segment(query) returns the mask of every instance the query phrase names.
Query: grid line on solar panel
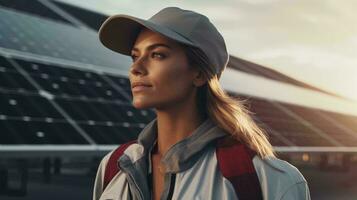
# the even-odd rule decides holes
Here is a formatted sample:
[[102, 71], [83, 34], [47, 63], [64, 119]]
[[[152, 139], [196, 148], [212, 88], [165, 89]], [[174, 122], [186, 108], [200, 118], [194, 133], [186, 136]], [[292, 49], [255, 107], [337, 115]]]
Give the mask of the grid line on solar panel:
[[55, 94], [54, 99], [62, 99], [72, 101], [80, 101], [92, 103], [90, 102], [98, 103], [109, 104], [113, 104], [127, 106], [131, 104], [127, 102], [123, 102], [119, 100], [111, 100], [100, 98], [88, 98], [85, 96], [72, 96], [64, 94], [60, 94], [62, 95], [56, 95]]
[[64, 24], [51, 21], [41, 18], [24, 14], [11, 11], [7, 9], [0, 8], [0, 23], [2, 27], [0, 30], [0, 47], [41, 55], [57, 58], [100, 66], [104, 66], [116, 69], [127, 70], [130, 63], [129, 57], [115, 53], [107, 49], [99, 42], [97, 34], [95, 31], [87, 30], [74, 27]]
[[1, 71], [0, 69], [0, 87], [4, 89], [17, 89], [21, 88], [25, 90], [34, 91], [38, 90], [33, 86], [29, 82], [26, 78], [17, 72], [15, 71]]
[[323, 114], [325, 116], [329, 116], [327, 117], [331, 119], [330, 120], [340, 124], [349, 129], [352, 135], [353, 133], [354, 137], [357, 135], [357, 116], [350, 115], [346, 115], [338, 113], [326, 111], [319, 110], [319, 112]]
[[[295, 121], [302, 125], [298, 127], [307, 132], [309, 132], [314, 133], [314, 135], [318, 136], [327, 142], [331, 144], [329, 145], [336, 146], [344, 146], [339, 142], [337, 141], [329, 135], [322, 130], [317, 127], [313, 124], [306, 120], [302, 117], [298, 115], [297, 115], [293, 112], [287, 107], [284, 106], [277, 103], [273, 103], [273, 105], [277, 106], [288, 115], [295, 119]], [[312, 137], [309, 135], [305, 134], [307, 138], [308, 137]]]
[[[85, 120], [77, 120], [74, 122], [82, 128], [82, 130], [84, 126], [86, 129], [85, 128], [86, 133], [88, 133], [88, 129], [91, 129], [86, 126], [91, 126], [93, 130], [99, 127], [108, 127], [104, 129], [120, 129], [124, 128], [131, 129], [135, 130], [136, 132], [131, 131], [130, 135], [124, 136], [122, 135], [121, 138], [133, 138], [139, 133], [141, 129], [145, 127], [145, 123], [140, 123], [130, 122], [130, 120], [126, 120], [125, 122], [101, 121]], [[23, 116], [16, 116], [18, 117], [12, 116], [0, 115], [0, 120], [11, 120], [27, 122], [29, 123], [34, 122], [58, 123], [63, 123], [68, 121], [64, 119], [56, 119], [48, 117], [44, 118], [37, 117]], [[114, 136], [111, 140], [113, 144], [123, 142], [123, 140], [116, 140]], [[95, 139], [96, 143], [110, 144], [108, 143], [110, 142], [105, 142], [99, 141]], [[118, 130], [116, 134], [124, 134], [123, 131]], [[101, 137], [108, 137], [105, 135], [103, 136], [96, 136], [96, 138]], [[93, 137], [93, 132], [91, 132], [89, 136]], [[16, 128], [15, 127], [7, 127], [7, 133], [9, 128]], [[46, 132], [40, 131], [42, 135]], [[16, 142], [21, 144], [21, 141]], [[132, 114], [130, 114], [130, 116], [135, 116]], [[96, 134], [98, 134], [102, 131], [98, 131], [98, 133]], [[147, 114], [146, 114], [142, 116], [147, 116]], [[127, 111], [130, 112], [132, 111]], [[37, 133], [39, 132], [38, 130]], [[6, 137], [6, 132], [5, 135]], [[106, 133], [101, 133], [104, 134]], [[115, 133], [110, 133], [113, 134]], [[127, 141], [129, 140], [124, 140]]]
[[84, 120], [105, 121], [109, 121], [124, 122], [128, 121], [131, 123], [137, 123], [148, 122], [152, 120], [154, 115], [153, 116], [152, 111], [147, 111], [143, 114], [145, 112], [135, 109], [130, 105], [124, 106], [126, 105], [109, 104], [98, 102], [90, 102], [77, 101], [62, 99], [54, 99], [73, 119], [78, 120]]
[[[17, 59], [16, 61], [30, 76], [37, 83], [44, 89], [49, 92], [55, 95], [59, 95], [63, 94], [71, 96], [80, 96], [84, 98], [98, 98], [116, 100], [125, 101], [129, 101], [123, 95], [120, 88], [116, 88], [112, 85], [108, 83], [102, 75], [91, 72], [61, 67], [54, 65], [45, 64], [21, 60]], [[123, 78], [115, 77], [118, 79], [125, 79]]]
[[48, 99], [44, 98], [39, 95], [34, 95], [10, 93], [0, 93], [1, 98], [0, 101], [0, 114], [10, 116], [21, 116], [40, 117], [63, 118], [63, 116], [49, 103]]
[[283, 122], [279, 121], [275, 122], [271, 120], [269, 124], [274, 126], [275, 127], [279, 127], [280, 131], [289, 135], [289, 137], [294, 137], [294, 138], [293, 142], [296, 143], [297, 138], [306, 138], [304, 139], [300, 139], [299, 144], [299, 145], [314, 146], [340, 146], [340, 144], [338, 143], [320, 130], [316, 128], [311, 124], [303, 123], [300, 122], [303, 120], [295, 119], [297, 120], [289, 121], [285, 121]]
[[24, 121], [28, 121], [45, 122], [50, 123], [57, 122], [64, 123], [68, 122], [68, 120], [63, 118], [59, 118], [43, 117], [33, 117], [24, 115], [22, 116], [11, 116], [0, 114], [0, 120], [7, 120]]
[[[305, 112], [300, 114], [300, 116], [308, 116], [308, 121], [311, 125], [300, 123], [300, 120], [297, 120], [286, 114], [273, 106], [268, 100], [255, 99], [251, 101], [251, 109], [263, 123], [275, 130], [276, 130], [281, 134], [285, 134], [289, 139], [291, 141], [300, 145], [307, 146], [311, 145], [312, 146], [334, 146], [337, 144], [329, 142], [325, 137], [321, 137], [321, 135], [316, 135], [316, 131], [312, 130], [316, 127], [329, 137], [336, 141], [341, 145], [346, 146], [356, 146], [355, 138], [351, 138], [351, 136], [346, 135], [346, 132], [340, 129], [338, 132], [332, 132], [337, 130], [335, 126], [332, 130], [328, 130], [321, 122], [321, 116], [317, 116], [313, 113], [317, 110], [316, 109], [308, 108], [302, 108]], [[286, 108], [294, 111], [295, 105], [279, 103]], [[314, 115], [314, 118], [310, 117]], [[297, 135], [297, 133], [302, 135]], [[347, 142], [347, 140], [351, 140]]]
[[43, 89], [50, 92], [55, 95], [59, 95], [64, 94], [71, 96], [84, 96], [87, 98], [98, 98], [109, 99], [114, 100], [127, 101], [122, 95], [109, 85], [102, 85], [98, 86], [93, 84], [88, 84], [76, 82], [65, 81], [65, 82], [59, 79], [53, 79], [46, 75], [42, 74], [41, 76], [35, 76], [31, 75], [31, 78], [35, 80]]
[[0, 67], [5, 68], [7, 69], [5, 70], [16, 71], [12, 65], [6, 60], [6, 58], [0, 55]]
[[[8, 106], [4, 108], [0, 109], [4, 112], [2, 116], [13, 115], [14, 113], [15, 112], [9, 113], [4, 111], [11, 111], [16, 110], [17, 112], [17, 114], [19, 114], [24, 117], [24, 119], [25, 121], [30, 121], [31, 117], [32, 116], [37, 114], [34, 114], [34, 110], [32, 107], [31, 109], [27, 108], [26, 109], [27, 112], [31, 112], [29, 114], [23, 111], [25, 109], [18, 109], [21, 108], [18, 104], [18, 99], [11, 98], [9, 101], [9, 104], [14, 108], [12, 109], [5, 109], [9, 107]], [[72, 123], [72, 127], [73, 126], [79, 131], [83, 133], [80, 134], [89, 141], [91, 141], [89, 137], [85, 137], [86, 135], [79, 127], [75, 126], [74, 125], [76, 125]], [[21, 104], [19, 104], [23, 106], [27, 104], [26, 103], [30, 102], [30, 99], [28, 99], [27, 102], [21, 102]], [[39, 109], [40, 109], [43, 107], [35, 106], [36, 107]], [[16, 66], [20, 69], [22, 67], [18, 66]], [[5, 95], [7, 94], [3, 94], [3, 96]], [[36, 105], [35, 103], [34, 105]], [[51, 105], [50, 107], [52, 107]], [[91, 143], [93, 143], [92, 141]], [[25, 119], [26, 117], [26, 120]]]
[[[239, 94], [239, 95], [229, 92], [227, 92], [228, 95], [238, 100], [243, 106], [247, 108], [250, 113], [249, 114], [253, 120], [257, 123], [257, 125], [263, 129], [263, 130], [267, 135], [269, 141], [275, 146], [296, 146], [296, 144], [292, 142], [289, 136], [290, 135], [285, 135], [276, 130], [266, 122], [270, 119], [268, 111], [266, 114], [262, 115], [261, 112], [256, 113], [254, 108], [258, 107], [259, 105], [263, 106], [263, 110], [265, 105], [265, 108], [269, 103], [265, 100], [263, 100], [256, 98]], [[260, 111], [261, 107], [257, 109]]]
[[2, 144], [88, 144], [84, 138], [80, 136], [76, 130], [67, 122], [62, 122], [58, 121], [49, 123], [50, 122], [28, 119], [30, 120], [24, 120], [2, 119], [0, 122], [0, 126], [2, 129], [1, 136], [2, 134], [2, 139], [0, 142]]
[[20, 65], [30, 74], [36, 75], [37, 74], [42, 74], [42, 73], [46, 74], [50, 77], [55, 78], [65, 77], [69, 81], [73, 81], [84, 80], [91, 83], [94, 82], [98, 81], [102, 82], [103, 80], [101, 77], [101, 75], [94, 72], [91, 72], [87, 70], [81, 70], [57, 65], [53, 64], [46, 64], [32, 61], [28, 61], [17, 59], [14, 60]]
[[296, 144], [291, 141], [287, 136], [283, 135], [266, 124], [261, 121], [260, 120], [260, 119], [254, 116], [252, 116], [252, 119], [256, 122], [259, 127], [263, 128], [264, 132], [267, 134], [268, 138], [268, 139], [272, 144], [274, 146], [296, 146]]
[[121, 144], [126, 142], [132, 140], [136, 139], [139, 133], [141, 132], [142, 128], [134, 127], [126, 127], [102, 126], [98, 125], [94, 126], [88, 125], [81, 125], [81, 126], [90, 136], [96, 140], [98, 144]]
[[[104, 80], [109, 83], [109, 85], [115, 89], [118, 93], [120, 93], [123, 98], [123, 101], [125, 101], [125, 100], [129, 102], [133, 99], [132, 98], [131, 88], [130, 84], [126, 84], [118, 85], [115, 80], [118, 80], [118, 78], [114, 79], [113, 77], [110, 77], [105, 74], [104, 73], [103, 78]], [[128, 83], [128, 81], [124, 81], [126, 80], [123, 78], [119, 78], [120, 82]]]
[[315, 126], [322, 130], [331, 137], [345, 146], [357, 146], [357, 133], [353, 134], [351, 130], [347, 127], [340, 123], [336, 123], [336, 122], [332, 120], [328, 120], [329, 116], [325, 113], [320, 112], [316, 109], [310, 109], [299, 106], [293, 105], [289, 105], [289, 109], [301, 116], [302, 116], [311, 123]]
[[[323, 136], [317, 133], [312, 127], [305, 123], [301, 123], [301, 121], [295, 118], [291, 115], [283, 111], [287, 108], [281, 109], [280, 106], [276, 106], [276, 103], [268, 100], [261, 99], [255, 98], [250, 98], [249, 101], [249, 110], [251, 110], [254, 116], [267, 126], [274, 130], [281, 135], [290, 140], [290, 141], [298, 146], [336, 146], [336, 144], [330, 141]], [[273, 138], [275, 136], [270, 133]], [[268, 131], [269, 134], [269, 128]]]
[[0, 85], [0, 93], [18, 94], [29, 95], [38, 95], [38, 91], [34, 91], [26, 90], [22, 88], [17, 88], [13, 89], [9, 88], [5, 88]]
[[[88, 134], [89, 126], [97, 130], [97, 134], [101, 132], [105, 134], [102, 129], [115, 129], [126, 128], [130, 131], [130, 135], [125, 136], [113, 136], [112, 140], [108, 140], [108, 136], [99, 136], [107, 139], [95, 140], [96, 143], [111, 144], [120, 143], [124, 141], [119, 138], [134, 138], [138, 134], [145, 124], [154, 118], [154, 114], [152, 111], [138, 110], [134, 109], [130, 103], [121, 101], [117, 99], [105, 99], [104, 94], [98, 96], [102, 97], [96, 98], [83, 98], [84, 89], [80, 88], [75, 91], [81, 96], [60, 95], [54, 96], [56, 105], [73, 119], [72, 123], [76, 124], [77, 128], [73, 127], [73, 124], [68, 123], [58, 111], [50, 104], [48, 99], [44, 95], [40, 95], [42, 90], [34, 92], [23, 90], [20, 93], [16, 87], [13, 89], [0, 89], [2, 96], [6, 96], [6, 100], [5, 104], [7, 109], [1, 109], [0, 114], [1, 120], [9, 122], [2, 122], [3, 126], [6, 126], [7, 134], [12, 131], [17, 130], [16, 127], [12, 127], [13, 124], [18, 123], [23, 127], [28, 126], [32, 128], [31, 123], [39, 124], [48, 123], [58, 124], [66, 121], [66, 126], [70, 126], [73, 134], [84, 140], [84, 138], [78, 132], [78, 128], [90, 137], [97, 137], [92, 130]], [[49, 75], [42, 73], [43, 68], [48, 70], [55, 70], [60, 68], [49, 64], [46, 68], [42, 65], [29, 62], [24, 62], [17, 60], [12, 60], [24, 74], [41, 86], [39, 89], [46, 89], [43, 85], [48, 84], [54, 89], [59, 89], [62, 85], [54, 82]], [[48, 129], [33, 131], [31, 133], [36, 135], [36, 139], [19, 139], [17, 142], [7, 135], [9, 141], [4, 143], [14, 143], [19, 144], [24, 143], [35, 144], [43, 142], [43, 144], [50, 144], [55, 143], [49, 139], [45, 139], [38, 140], [38, 137], [43, 138], [47, 135], [55, 134], [51, 130], [60, 128], [55, 125], [48, 126], [44, 125]], [[83, 75], [89, 79], [96, 75], [83, 71], [64, 68], [59, 71], [58, 76], [69, 71], [75, 72], [73, 78], [79, 77]], [[66, 101], [73, 106], [66, 107], [57, 102], [61, 100]], [[117, 80], [126, 81], [122, 78], [113, 76], [112, 79]], [[81, 117], [73, 117], [73, 109]], [[63, 141], [63, 143], [76, 143], [77, 139], [72, 141]], [[116, 133], [112, 130], [112, 134], [124, 134], [120, 130]], [[19, 131], [15, 131], [20, 137], [24, 138]], [[99, 86], [105, 89], [105, 82]], [[76, 83], [85, 87], [89, 86], [80, 83]], [[115, 96], [113, 90], [109, 94]], [[23, 76], [16, 71], [15, 73], [20, 76]], [[57, 88], [54, 88], [54, 84], [57, 84]], [[73, 85], [71, 85], [70, 89], [74, 89]], [[51, 138], [59, 137], [55, 135]], [[105, 90], [107, 96], [108, 90]], [[36, 71], [33, 73], [28, 71]], [[59, 120], [58, 116], [62, 117]], [[42, 83], [39, 79], [43, 80]], [[46, 132], [51, 131], [51, 133]]]

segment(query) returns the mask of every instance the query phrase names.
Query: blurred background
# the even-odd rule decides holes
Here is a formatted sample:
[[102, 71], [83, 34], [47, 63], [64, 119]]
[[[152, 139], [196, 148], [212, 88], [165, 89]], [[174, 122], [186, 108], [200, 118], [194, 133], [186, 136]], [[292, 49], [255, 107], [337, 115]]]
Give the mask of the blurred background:
[[357, 29], [354, 25], [353, 1], [298, 1], [261, 0], [219, 1], [144, 1], [140, 2], [107, 0], [103, 1], [87, 0], [68, 1], [60, 0], [0, 0], [0, 200], [69, 199], [91, 199], [95, 175], [99, 162], [105, 154], [119, 145], [135, 138], [146, 124], [156, 117], [153, 110], [136, 110], [131, 103], [132, 96], [127, 72], [131, 62], [129, 57], [117, 54], [103, 47], [99, 41], [97, 32], [102, 22], [110, 15], [119, 13], [133, 15], [142, 18], [148, 18], [163, 8], [169, 6], [177, 6], [206, 14], [218, 28], [226, 40], [230, 56], [230, 61], [220, 80], [223, 87], [228, 94], [245, 100], [254, 120], [267, 131], [271, 142], [281, 158], [297, 166], [309, 183], [312, 199], [357, 199], [357, 62], [355, 53], [357, 49]]

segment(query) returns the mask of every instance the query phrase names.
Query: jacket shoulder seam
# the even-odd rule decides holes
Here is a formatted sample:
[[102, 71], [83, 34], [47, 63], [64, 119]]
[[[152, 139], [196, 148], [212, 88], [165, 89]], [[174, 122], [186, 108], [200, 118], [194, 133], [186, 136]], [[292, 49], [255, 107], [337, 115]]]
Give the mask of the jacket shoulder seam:
[[277, 199], [280, 200], [281, 200], [289, 191], [295, 187], [300, 184], [307, 184], [307, 181], [299, 181], [295, 182], [294, 184], [292, 184], [288, 187], [286, 187], [286, 188], [279, 198]]

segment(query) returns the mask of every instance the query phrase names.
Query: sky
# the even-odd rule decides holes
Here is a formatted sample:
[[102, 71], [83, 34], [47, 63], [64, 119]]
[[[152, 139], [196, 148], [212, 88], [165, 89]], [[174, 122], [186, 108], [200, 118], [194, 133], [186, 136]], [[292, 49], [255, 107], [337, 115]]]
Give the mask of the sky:
[[218, 29], [225, 39], [229, 53], [234, 56], [274, 69], [287, 75], [320, 88], [340, 95], [357, 102], [357, 14], [356, 10], [357, 0], [232, 0], [222, 0], [218, 1], [208, 0], [144, 0], [140, 1], [130, 0], [61, 0], [109, 15], [118, 14], [126, 14], [145, 19], [149, 18], [164, 7], [175, 6], [201, 13], [207, 16]]

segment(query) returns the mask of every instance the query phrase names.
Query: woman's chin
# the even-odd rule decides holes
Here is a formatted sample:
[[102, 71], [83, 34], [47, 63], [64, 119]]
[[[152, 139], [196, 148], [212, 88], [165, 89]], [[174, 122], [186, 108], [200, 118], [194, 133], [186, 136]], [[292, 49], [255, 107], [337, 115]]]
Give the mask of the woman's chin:
[[139, 100], [133, 100], [132, 104], [134, 108], [139, 109], [145, 109], [150, 108], [153, 106], [147, 102], [146, 102]]

